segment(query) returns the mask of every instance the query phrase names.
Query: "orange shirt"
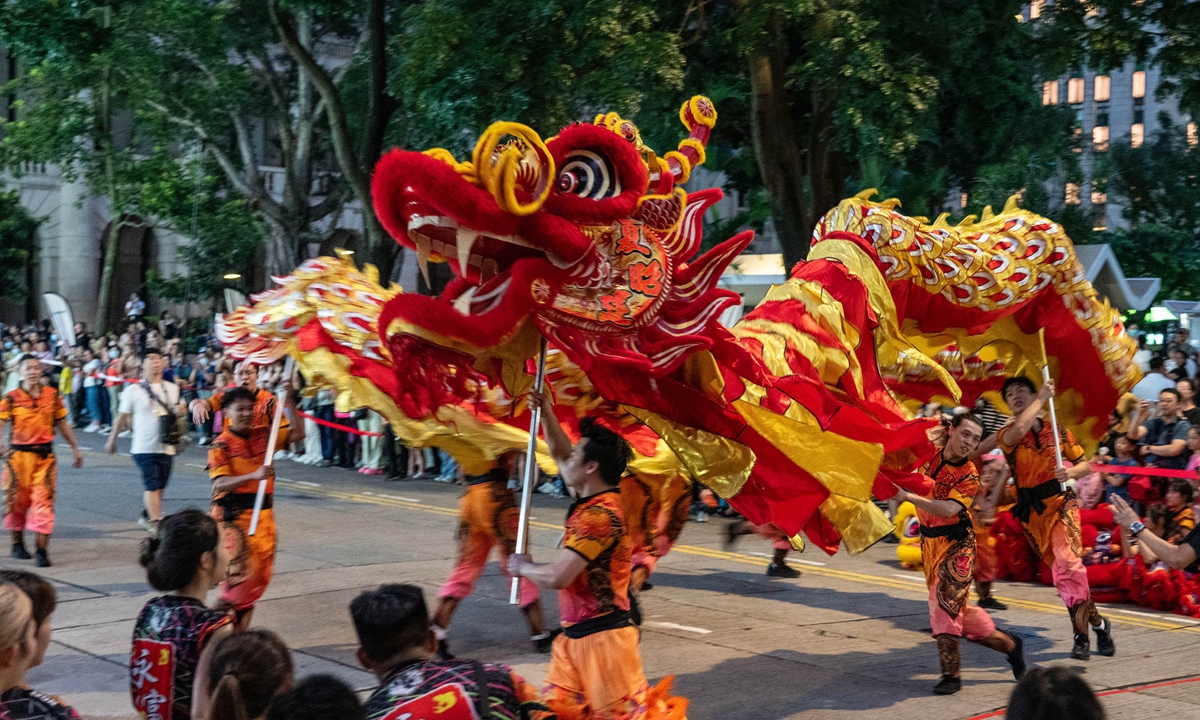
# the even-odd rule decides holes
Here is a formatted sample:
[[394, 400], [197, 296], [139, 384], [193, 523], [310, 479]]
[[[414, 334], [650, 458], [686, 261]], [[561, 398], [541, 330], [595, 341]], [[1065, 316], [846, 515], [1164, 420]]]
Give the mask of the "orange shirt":
[[[252, 427], [269, 427], [273, 421], [276, 403], [276, 399], [273, 394], [261, 388], [257, 388], [254, 392], [256, 397]], [[221, 410], [221, 404], [225, 396], [226, 389], [216, 390], [213, 395], [204, 401], [208, 404], [211, 414]], [[224, 417], [223, 429], [228, 428], [230, 422], [228, 417]], [[284, 414], [283, 424], [288, 422], [286, 414]]]
[[54, 439], [55, 423], [68, 416], [57, 389], [45, 385], [36, 398], [19, 387], [0, 398], [0, 420], [12, 422], [11, 444], [16, 445], [30, 445], [51, 443]]
[[[973, 463], [967, 460], [955, 466], [944, 459], [944, 449], [940, 449], [922, 468], [922, 472], [933, 479], [933, 488], [929, 498], [935, 500], [952, 500], [963, 506], [963, 510], [968, 512], [978, 492], [980, 484], [979, 476]], [[958, 524], [959, 516], [944, 517], [935, 516], [917, 508], [917, 516], [920, 523], [928, 527], [933, 527]]]
[[[1032, 488], [1055, 479], [1057, 462], [1053, 432], [1049, 422], [1042, 422], [1041, 432], [1030, 430], [1016, 444], [1010, 445], [1004, 441], [1004, 428], [998, 434], [998, 444], [1008, 460], [1017, 488]], [[1063, 461], [1077, 463], [1084, 459], [1084, 450], [1077, 442], [1070, 430], [1060, 427]]]
[[629, 611], [628, 586], [631, 572], [632, 542], [627, 530], [618, 488], [612, 488], [578, 501], [573, 505], [566, 521], [563, 547], [576, 553], [588, 561], [586, 568], [578, 574], [569, 586], [559, 591], [559, 605], [562, 624], [568, 625], [617, 611]]
[[[214, 440], [208, 452], [208, 470], [211, 481], [223, 477], [234, 477], [252, 473], [264, 464], [270, 431], [270, 427], [253, 427], [248, 435], [244, 436], [227, 429]], [[257, 493], [258, 480], [249, 480], [232, 490], [213, 494], [214, 501], [228, 494], [235, 493]], [[289, 428], [285, 417], [282, 423], [277, 440], [276, 449], [280, 448], [286, 439]], [[273, 479], [268, 482], [266, 493], [273, 493]]]

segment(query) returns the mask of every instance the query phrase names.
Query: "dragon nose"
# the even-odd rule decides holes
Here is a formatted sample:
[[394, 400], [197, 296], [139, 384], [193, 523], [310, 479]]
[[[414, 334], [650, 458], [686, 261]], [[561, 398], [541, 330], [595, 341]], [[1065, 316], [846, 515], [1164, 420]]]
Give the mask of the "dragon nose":
[[556, 175], [554, 160], [536, 131], [522, 124], [510, 122], [497, 122], [488, 127], [477, 143], [473, 156], [473, 163], [480, 182], [492, 194], [500, 208], [514, 215], [526, 216], [538, 211], [549, 195]]

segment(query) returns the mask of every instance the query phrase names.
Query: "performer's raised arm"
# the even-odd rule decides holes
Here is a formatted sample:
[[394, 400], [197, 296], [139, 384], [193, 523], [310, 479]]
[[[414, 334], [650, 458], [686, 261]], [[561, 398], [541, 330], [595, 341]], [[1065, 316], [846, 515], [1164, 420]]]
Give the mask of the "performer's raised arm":
[[573, 445], [563, 430], [553, 410], [553, 404], [548, 393], [539, 393], [535, 391], [530, 391], [528, 401], [531, 408], [537, 406], [541, 406], [541, 423], [550, 453], [555, 462], [560, 464], [568, 459], [572, 455]]

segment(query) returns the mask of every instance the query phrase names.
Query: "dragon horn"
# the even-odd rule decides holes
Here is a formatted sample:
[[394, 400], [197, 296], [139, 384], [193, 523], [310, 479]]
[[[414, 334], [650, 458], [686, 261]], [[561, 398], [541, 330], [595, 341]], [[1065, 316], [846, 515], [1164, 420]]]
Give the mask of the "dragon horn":
[[657, 181], [656, 192], [660, 194], [668, 194], [674, 185], [686, 183], [693, 168], [705, 162], [705, 148], [711, 136], [712, 129], [717, 119], [716, 108], [708, 97], [696, 95], [682, 105], [679, 116], [682, 123], [689, 130], [689, 137], [681, 141], [677, 149], [666, 153], [659, 165], [658, 178], [651, 177], [652, 183]]

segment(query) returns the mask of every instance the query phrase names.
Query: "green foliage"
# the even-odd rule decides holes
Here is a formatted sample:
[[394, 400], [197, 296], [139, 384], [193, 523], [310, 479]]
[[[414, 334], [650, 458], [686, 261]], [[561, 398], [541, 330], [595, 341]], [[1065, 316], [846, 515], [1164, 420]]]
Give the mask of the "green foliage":
[[35, 248], [35, 233], [40, 221], [31, 216], [20, 203], [18, 193], [14, 191], [0, 192], [0, 297], [19, 299], [24, 298], [29, 290], [25, 283], [25, 274], [27, 265]]
[[1176, 299], [1200, 299], [1196, 279], [1200, 264], [1200, 149], [1188, 145], [1185, 129], [1173, 124], [1165, 116], [1160, 118], [1161, 130], [1139, 149], [1123, 144], [1113, 144], [1104, 168], [1108, 172], [1107, 187], [1110, 202], [1116, 200], [1121, 203], [1128, 228], [1107, 233], [1102, 238], [1111, 244], [1126, 274], [1131, 276], [1158, 277], [1162, 279], [1161, 297]]

